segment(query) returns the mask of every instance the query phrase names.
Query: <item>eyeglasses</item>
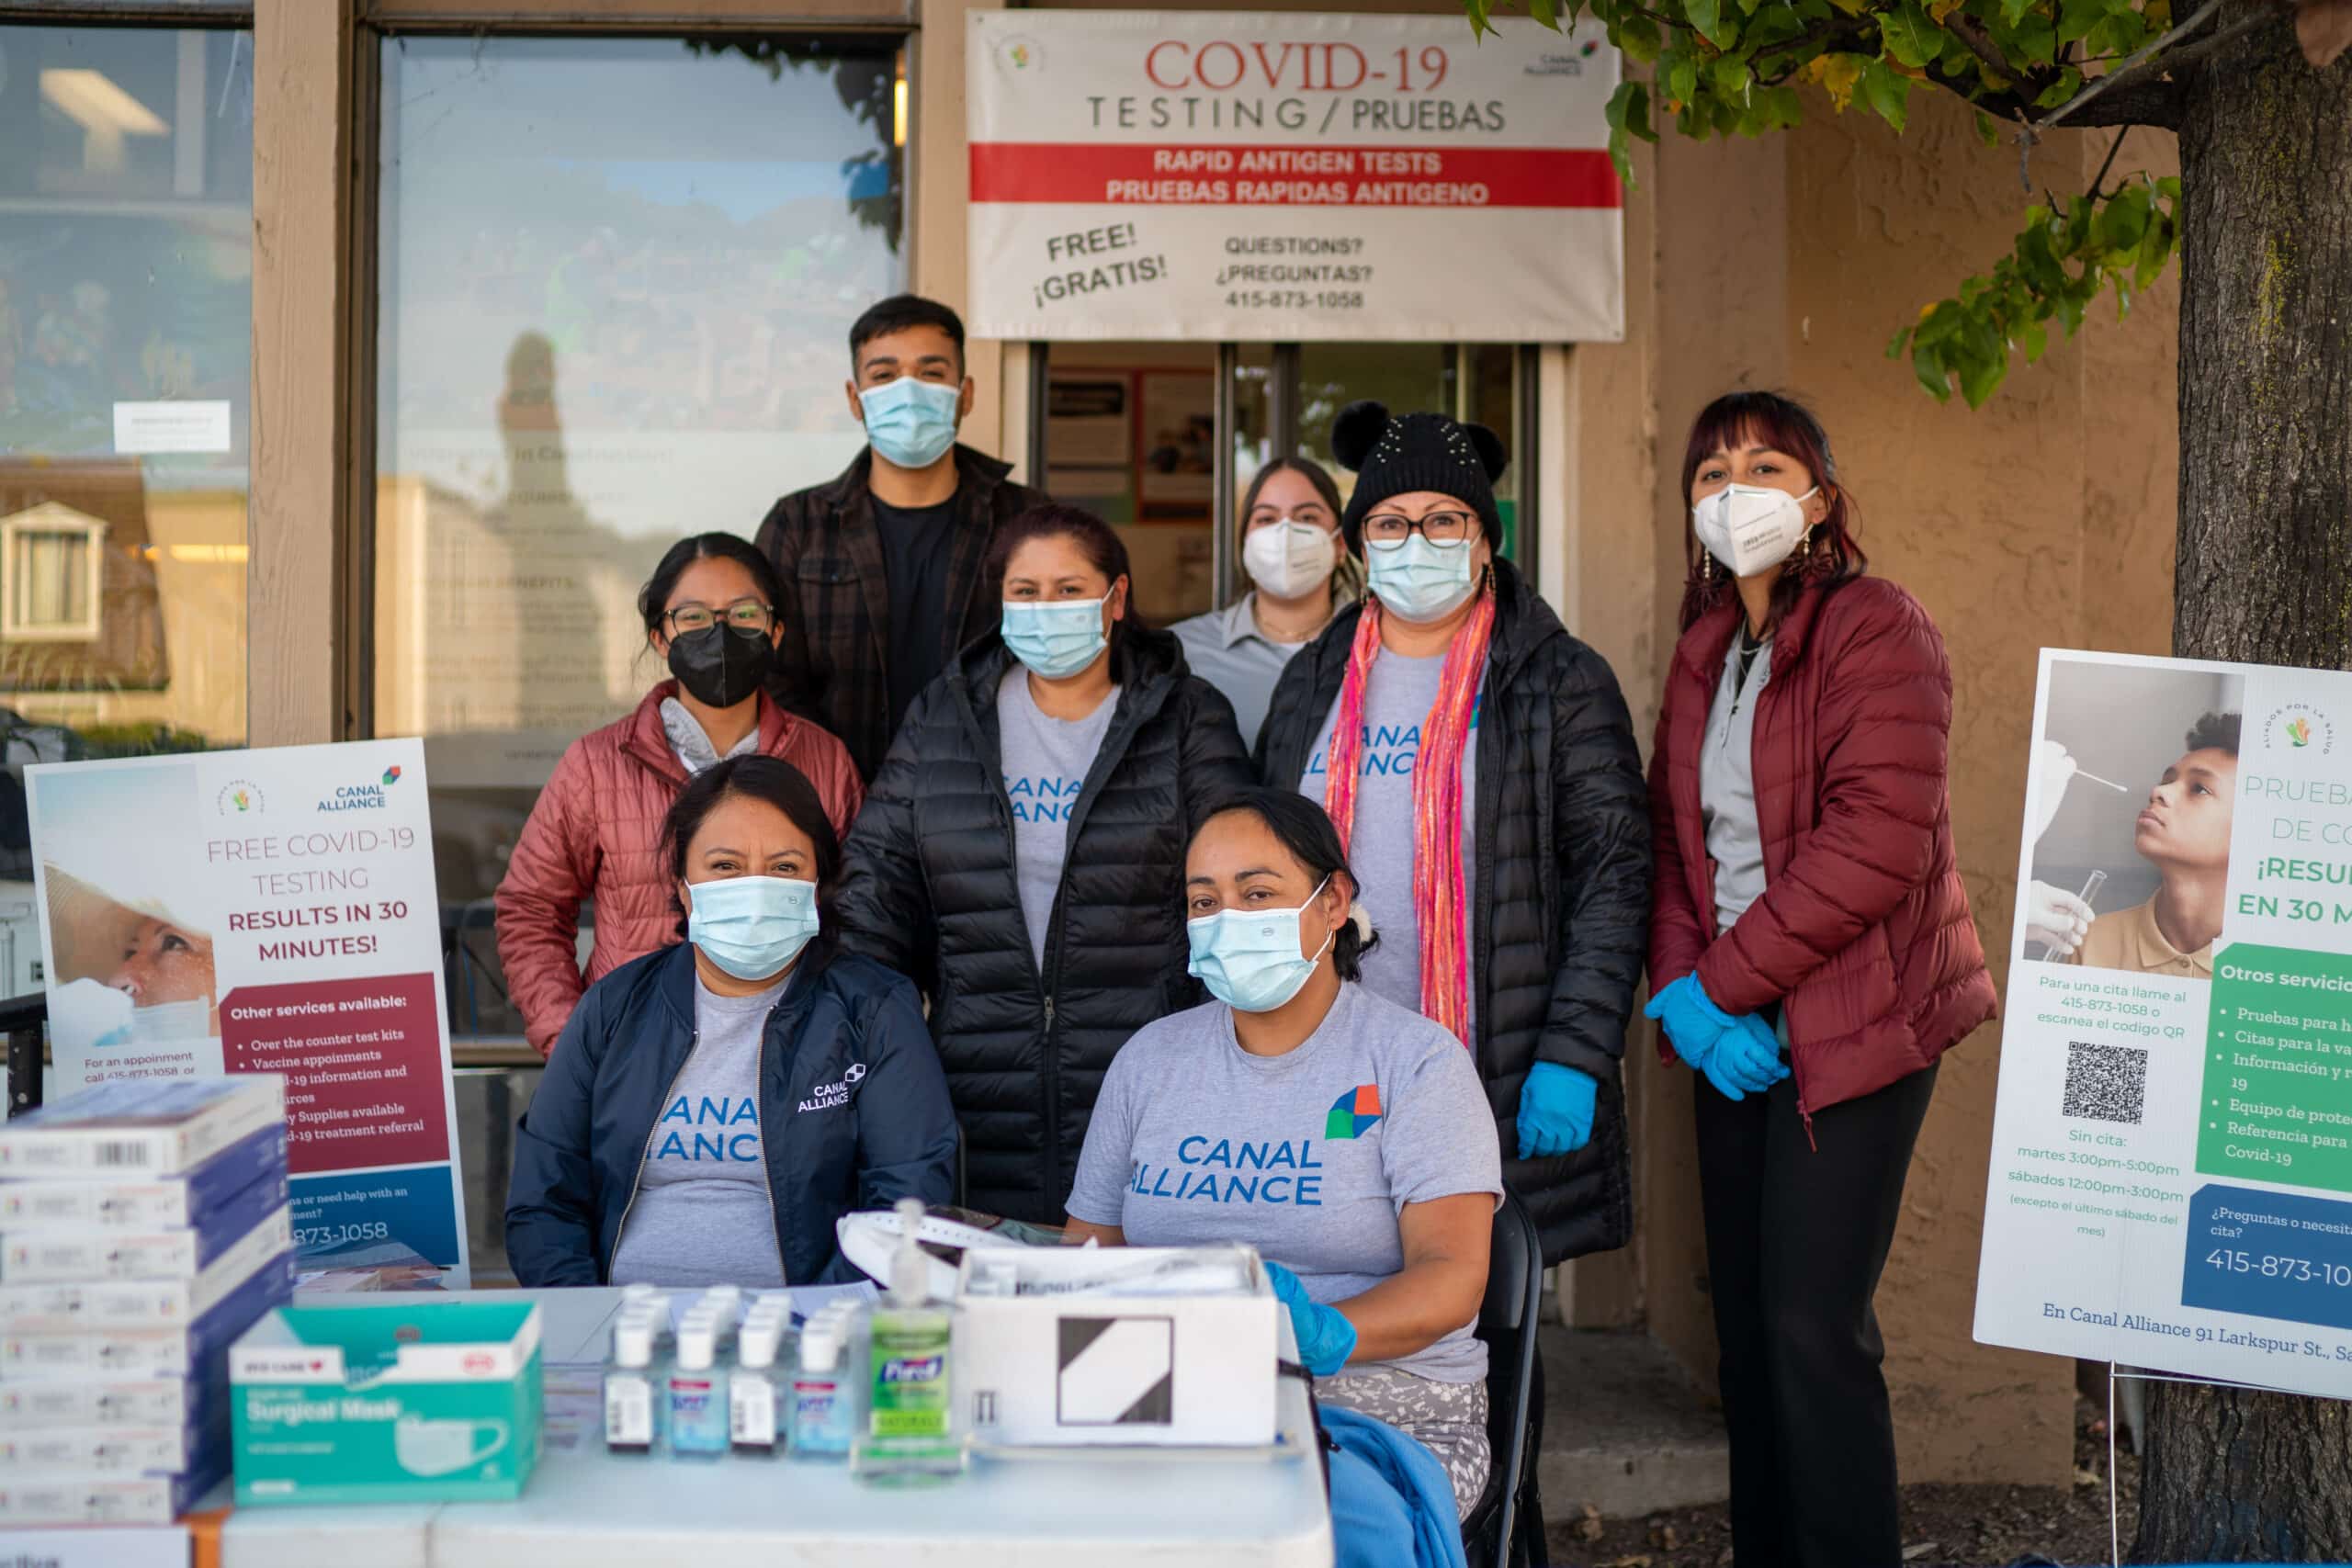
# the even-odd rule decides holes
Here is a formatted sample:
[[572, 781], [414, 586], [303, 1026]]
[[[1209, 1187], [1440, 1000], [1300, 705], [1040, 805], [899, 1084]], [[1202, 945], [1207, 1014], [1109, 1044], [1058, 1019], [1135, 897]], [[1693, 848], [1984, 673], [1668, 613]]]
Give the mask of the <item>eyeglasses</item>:
[[722, 613], [700, 604], [684, 605], [664, 613], [673, 637], [686, 635], [708, 629], [718, 622], [723, 615], [726, 625], [732, 629], [763, 635], [773, 628], [775, 618], [773, 607], [747, 599], [729, 605]]
[[1417, 521], [1394, 513], [1376, 513], [1364, 519], [1362, 536], [1370, 547], [1385, 550], [1400, 548], [1411, 534], [1418, 531], [1430, 545], [1442, 548], [1454, 548], [1466, 544], [1478, 525], [1476, 518], [1471, 513], [1442, 510], [1430, 512]]

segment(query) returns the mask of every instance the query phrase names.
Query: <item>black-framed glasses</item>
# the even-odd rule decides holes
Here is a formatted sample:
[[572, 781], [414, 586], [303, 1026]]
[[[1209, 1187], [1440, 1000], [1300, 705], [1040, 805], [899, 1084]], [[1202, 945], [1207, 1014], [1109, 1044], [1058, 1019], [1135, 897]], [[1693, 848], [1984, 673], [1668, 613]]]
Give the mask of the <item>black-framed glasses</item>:
[[664, 613], [673, 637], [709, 629], [722, 620], [730, 629], [764, 635], [775, 626], [775, 613], [770, 605], [746, 599], [728, 606], [722, 611], [698, 604], [686, 604]]
[[1415, 521], [1395, 513], [1375, 513], [1364, 519], [1362, 536], [1368, 547], [1389, 551], [1399, 547], [1417, 530], [1433, 547], [1453, 548], [1465, 545], [1479, 526], [1474, 513], [1439, 509]]

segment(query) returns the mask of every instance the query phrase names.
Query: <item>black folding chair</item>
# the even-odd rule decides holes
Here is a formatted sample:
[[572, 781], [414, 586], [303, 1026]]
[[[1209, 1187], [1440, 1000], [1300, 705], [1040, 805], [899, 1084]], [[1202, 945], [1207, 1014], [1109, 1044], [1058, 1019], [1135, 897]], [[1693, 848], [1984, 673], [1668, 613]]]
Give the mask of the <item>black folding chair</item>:
[[1540, 1510], [1533, 1506], [1535, 1464], [1537, 1338], [1542, 1287], [1541, 1237], [1518, 1194], [1507, 1189], [1494, 1221], [1488, 1280], [1475, 1333], [1488, 1348], [1489, 1436], [1493, 1461], [1485, 1492], [1463, 1523], [1464, 1548], [1473, 1568], [1511, 1568], [1517, 1563], [1545, 1562]]

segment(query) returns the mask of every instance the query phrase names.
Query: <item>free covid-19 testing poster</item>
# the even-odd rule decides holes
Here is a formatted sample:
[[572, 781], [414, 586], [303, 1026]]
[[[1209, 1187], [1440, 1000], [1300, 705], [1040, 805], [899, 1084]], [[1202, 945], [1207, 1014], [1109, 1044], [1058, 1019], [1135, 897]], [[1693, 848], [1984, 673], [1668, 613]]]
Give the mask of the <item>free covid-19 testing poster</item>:
[[1608, 153], [1608, 105], [1620, 82], [1620, 59], [1595, 21], [1555, 33], [1525, 17], [1497, 17], [1482, 42], [1459, 16], [1363, 16], [1306, 11], [1184, 12], [1148, 10], [974, 10], [967, 25], [968, 312], [974, 335], [1023, 339], [1493, 342], [1618, 341], [1623, 333], [1622, 186]]
[[311, 1267], [429, 1265], [466, 1277], [467, 1263], [443, 976], [441, 935], [421, 741], [378, 741], [35, 766], [25, 770], [58, 1096], [104, 1079], [268, 1071], [287, 1077], [288, 1138], [296, 1243]]
[[1978, 1283], [1975, 1335], [1979, 1341], [2307, 1393], [2352, 1396], [2352, 673], [2043, 650]]

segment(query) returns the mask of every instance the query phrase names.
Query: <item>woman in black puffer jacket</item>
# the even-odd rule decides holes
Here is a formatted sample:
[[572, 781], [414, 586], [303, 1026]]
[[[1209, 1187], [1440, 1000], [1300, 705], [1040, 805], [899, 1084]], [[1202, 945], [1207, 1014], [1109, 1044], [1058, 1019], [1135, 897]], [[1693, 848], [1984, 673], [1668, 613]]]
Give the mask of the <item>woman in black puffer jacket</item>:
[[[1421, 1010], [1466, 1041], [1498, 1122], [1506, 1180], [1526, 1201], [1542, 1233], [1545, 1263], [1623, 1246], [1630, 1232], [1630, 1179], [1620, 1060], [1646, 942], [1651, 855], [1645, 790], [1627, 709], [1608, 663], [1575, 637], [1499, 554], [1500, 521], [1490, 486], [1505, 457], [1493, 433], [1429, 412], [1391, 419], [1378, 403], [1354, 403], [1334, 423], [1334, 455], [1360, 474], [1342, 523], [1347, 540], [1370, 564], [1370, 598], [1347, 609], [1284, 669], [1258, 744], [1263, 782], [1308, 794], [1340, 818], [1390, 972], [1366, 962], [1366, 987]], [[1356, 714], [1359, 738], [1340, 761], [1357, 780], [1352, 792], [1334, 790], [1327, 763], [1341, 712]], [[1428, 799], [1419, 785], [1444, 773], [1424, 762], [1442, 754], [1460, 758], [1460, 801]], [[1450, 838], [1436, 823], [1458, 817], [1464, 855], [1429, 876], [1421, 862]], [[1463, 892], [1460, 916], [1439, 902], [1441, 887]]]
[[1127, 553], [1114, 530], [1076, 508], [1040, 506], [1007, 525], [990, 569], [1005, 604], [1002, 630], [974, 642], [916, 701], [872, 785], [849, 840], [839, 908], [843, 945], [910, 976], [931, 999], [930, 1021], [965, 1141], [967, 1204], [989, 1213], [1041, 1224], [1059, 1224], [1102, 1079], [1117, 1050], [1139, 1026], [1197, 1003], [1180, 895], [1187, 840], [1208, 804], [1253, 780], [1229, 704], [1188, 670], [1173, 636], [1144, 629], [1131, 612]]

